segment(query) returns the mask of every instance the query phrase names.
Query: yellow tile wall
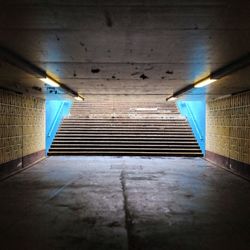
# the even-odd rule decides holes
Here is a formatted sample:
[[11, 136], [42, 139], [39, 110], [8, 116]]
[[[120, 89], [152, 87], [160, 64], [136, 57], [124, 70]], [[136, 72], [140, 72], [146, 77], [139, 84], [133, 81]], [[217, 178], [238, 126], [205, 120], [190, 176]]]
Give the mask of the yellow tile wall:
[[245, 163], [250, 164], [250, 92], [243, 93], [226, 98], [218, 100], [211, 101], [207, 103], [207, 112], [206, 127], [207, 131], [206, 136], [206, 150]]
[[17, 94], [0, 89], [0, 164], [2, 164], [36, 152], [45, 149], [45, 104], [44, 100], [32, 97], [25, 96]]

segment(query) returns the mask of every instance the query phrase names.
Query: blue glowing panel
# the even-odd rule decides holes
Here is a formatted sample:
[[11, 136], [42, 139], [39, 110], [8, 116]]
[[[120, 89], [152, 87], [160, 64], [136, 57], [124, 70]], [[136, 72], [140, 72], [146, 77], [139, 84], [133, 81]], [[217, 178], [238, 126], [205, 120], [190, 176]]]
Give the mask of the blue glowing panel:
[[52, 143], [58, 129], [63, 118], [69, 113], [72, 103], [71, 101], [67, 100], [46, 100], [46, 153], [47, 153]]
[[191, 127], [197, 141], [204, 155], [205, 151], [206, 130], [206, 104], [205, 95], [204, 97], [199, 99], [200, 100], [189, 101], [185, 101], [181, 100], [177, 102], [177, 105], [182, 115], [184, 115], [187, 119]]

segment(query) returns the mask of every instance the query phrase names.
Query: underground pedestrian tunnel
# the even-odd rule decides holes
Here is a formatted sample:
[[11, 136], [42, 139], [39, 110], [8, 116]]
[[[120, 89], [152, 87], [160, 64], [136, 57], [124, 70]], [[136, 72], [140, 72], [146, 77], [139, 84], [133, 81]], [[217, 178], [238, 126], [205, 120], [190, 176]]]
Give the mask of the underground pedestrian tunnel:
[[0, 179], [0, 249], [93, 249], [166, 250], [235, 249], [244, 250], [250, 248], [250, 184], [250, 4], [246, 1], [207, 0], [143, 1], [87, 1], [32, 0], [20, 1], [1, 1], [0, 16]]

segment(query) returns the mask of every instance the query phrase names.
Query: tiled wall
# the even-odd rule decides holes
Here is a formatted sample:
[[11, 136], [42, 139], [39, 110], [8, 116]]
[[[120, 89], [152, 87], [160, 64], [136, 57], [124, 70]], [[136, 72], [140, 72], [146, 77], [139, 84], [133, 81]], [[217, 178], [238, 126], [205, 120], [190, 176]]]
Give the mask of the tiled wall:
[[250, 92], [243, 93], [226, 98], [218, 100], [211, 101], [207, 103], [207, 117], [206, 121], [207, 125], [206, 144], [206, 150], [210, 152], [214, 153], [233, 160], [247, 164], [250, 164]]
[[30, 155], [34, 153], [45, 149], [45, 110], [44, 100], [32, 97], [25, 96], [17, 94], [0, 89], [0, 165], [25, 156]]

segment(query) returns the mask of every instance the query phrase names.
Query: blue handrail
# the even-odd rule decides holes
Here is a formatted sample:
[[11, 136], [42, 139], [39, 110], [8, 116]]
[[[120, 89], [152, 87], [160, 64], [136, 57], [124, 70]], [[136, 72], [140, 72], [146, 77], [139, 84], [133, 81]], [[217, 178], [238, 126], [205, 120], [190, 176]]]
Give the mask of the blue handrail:
[[48, 137], [50, 137], [53, 131], [59, 116], [61, 113], [65, 102], [63, 101], [60, 106], [60, 108], [59, 108], [54, 120], [48, 134]]

